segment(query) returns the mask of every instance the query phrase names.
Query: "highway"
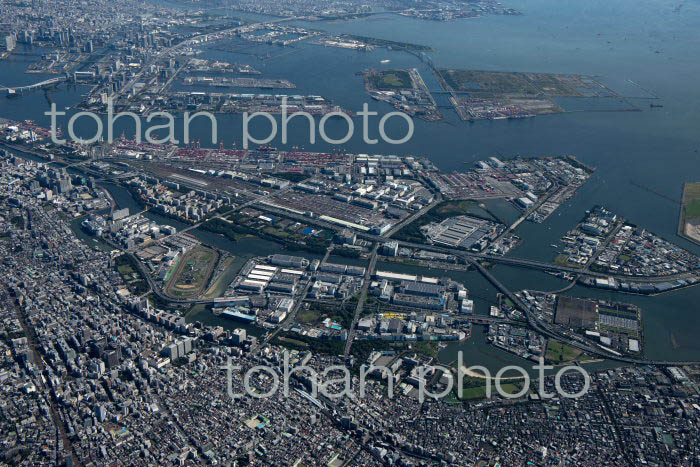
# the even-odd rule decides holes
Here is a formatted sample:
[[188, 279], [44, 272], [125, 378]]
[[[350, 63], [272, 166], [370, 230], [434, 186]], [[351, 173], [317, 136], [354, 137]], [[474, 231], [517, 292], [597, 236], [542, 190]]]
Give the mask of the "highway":
[[496, 278], [482, 265], [477, 261], [472, 260], [471, 263], [478, 271], [514, 304], [516, 308], [523, 312], [527, 318], [528, 324], [536, 331], [548, 337], [553, 338], [585, 352], [590, 355], [625, 363], [644, 365], [687, 365], [699, 363], [698, 361], [675, 361], [638, 359], [636, 358], [613, 354], [591, 344], [585, 342], [583, 338], [572, 334], [559, 332], [551, 328], [537, 319], [528, 305]]
[[225, 37], [230, 33], [234, 32], [242, 28], [248, 28], [252, 26], [261, 25], [268, 23], [278, 23], [288, 21], [296, 20], [296, 17], [286, 17], [269, 21], [252, 24], [247, 24], [243, 26], [238, 26], [224, 30], [208, 33], [203, 33], [185, 40], [168, 48], [163, 49], [149, 58], [147, 62], [142, 66], [140, 71], [127, 83], [122, 88], [118, 95], [121, 96], [128, 94], [135, 84], [140, 81], [145, 71], [159, 59], [169, 56], [174, 52], [183, 47], [197, 44], [199, 40], [205, 38], [210, 42], [214, 41], [219, 37]]
[[[196, 223], [177, 232], [160, 238], [159, 241], [161, 242], [173, 236], [175, 236], [192, 231], [200, 227], [207, 222], [214, 219], [224, 219], [231, 214], [263, 201], [267, 198], [288, 191], [294, 187], [291, 183], [290, 185], [275, 192], [272, 192], [266, 195], [262, 195], [244, 203], [222, 214], [200, 222]], [[126, 251], [135, 251], [143, 247], [140, 245]]]
[[[586, 269], [572, 268], [533, 260], [490, 255], [403, 241], [399, 241], [400, 246], [439, 252], [456, 256], [477, 270], [520, 310], [524, 313], [531, 328], [544, 335], [566, 343], [585, 352], [590, 355], [631, 364], [679, 365], [698, 363], [691, 361], [664, 361], [640, 359], [611, 353], [586, 341], [582, 337], [569, 333], [553, 329], [547, 324], [539, 321], [532, 312], [530, 306], [498, 280], [482, 263], [502, 264], [552, 272], [566, 272], [578, 275], [583, 274], [594, 277], [608, 277], [612, 275], [592, 272]], [[362, 313], [372, 275], [375, 271], [378, 258], [378, 248], [399, 229], [393, 229], [384, 236], [359, 231], [357, 236], [374, 242], [369, 264], [365, 274], [364, 281], [346, 343], [344, 355], [348, 356], [355, 336], [356, 325]], [[266, 198], [281, 191], [256, 198], [238, 206], [236, 210], [252, 205], [283, 216], [332, 230], [338, 230], [339, 226], [316, 218], [302, 215], [265, 203]], [[178, 304], [203, 304], [214, 303], [215, 299], [176, 299], [166, 296], [154, 283], [149, 272], [131, 251], [127, 251], [138, 267], [139, 271], [147, 282], [152, 292], [163, 301]], [[299, 300], [285, 321], [256, 346], [256, 349], [268, 342], [281, 331], [292, 325], [304, 300]], [[667, 281], [679, 276], [687, 276], [687, 274], [644, 278], [635, 279], [644, 282]], [[401, 226], [405, 226], [427, 212], [428, 206], [401, 222]], [[178, 232], [178, 234], [198, 228], [203, 223], [199, 223]], [[309, 280], [300, 297], [305, 297], [311, 285]], [[332, 244], [323, 258], [326, 262], [332, 248]], [[636, 280], [623, 275], [626, 281]], [[617, 229], [607, 239], [608, 243], [613, 236]], [[291, 184], [283, 190], [290, 189], [295, 185]], [[217, 217], [222, 218], [231, 212], [225, 214]]]
[[55, 77], [30, 85], [19, 86], [13, 87], [0, 85], [0, 91], [19, 92], [26, 91], [52, 85], [57, 84], [66, 80], [66, 77]]
[[385, 239], [388, 239], [405, 226], [407, 226], [417, 219], [421, 217], [429, 211], [443, 200], [442, 196], [436, 193], [435, 199], [429, 204], [425, 206], [417, 212], [412, 214], [399, 222], [388, 231], [384, 236]]
[[[301, 298], [296, 301], [294, 307], [287, 317], [274, 331], [270, 333], [261, 341], [260, 341], [251, 347], [251, 352], [254, 352], [258, 349], [266, 344], [283, 330], [288, 330], [295, 321], [299, 310], [302, 306], [304, 302], [303, 298], [307, 296], [310, 289], [314, 281], [310, 279], [307, 283], [299, 296]], [[322, 262], [325, 263], [333, 250], [333, 245], [331, 244], [328, 248]]]
[[[493, 264], [500, 264], [531, 269], [535, 269], [547, 272], [561, 272], [598, 278], [606, 278], [613, 277], [629, 282], [661, 282], [693, 276], [690, 272], [664, 276], [635, 277], [612, 273], [602, 273], [535, 260], [470, 252], [465, 250], [437, 246], [428, 244], [409, 242], [398, 240], [400, 246], [452, 255], [468, 260], [486, 261]], [[257, 208], [302, 222], [335, 231], [342, 229], [339, 225], [313, 217], [303, 215], [266, 203], [260, 203]], [[366, 240], [383, 243], [391, 240], [386, 234], [382, 236], [364, 231], [356, 231], [357, 236]]]
[[351, 346], [354, 339], [356, 326], [359, 319], [362, 313], [367, 296], [369, 284], [374, 270], [375, 270], [376, 266], [379, 243], [375, 243], [372, 252], [370, 261], [365, 273], [362, 287], [352, 322], [350, 326], [345, 348], [344, 353], [346, 357], [349, 355]]

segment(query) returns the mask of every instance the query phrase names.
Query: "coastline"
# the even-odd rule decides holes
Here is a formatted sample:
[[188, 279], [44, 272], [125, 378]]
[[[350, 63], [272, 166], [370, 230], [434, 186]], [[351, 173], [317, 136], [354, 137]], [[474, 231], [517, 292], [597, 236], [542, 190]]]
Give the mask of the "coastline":
[[678, 223], [677, 234], [681, 237], [687, 240], [696, 245], [700, 246], [700, 239], [693, 238], [686, 233], [686, 225], [687, 225], [685, 213], [686, 207], [686, 195], [691, 185], [696, 185], [700, 186], [700, 182], [686, 182], [683, 184], [683, 188], [680, 205], [679, 219]]

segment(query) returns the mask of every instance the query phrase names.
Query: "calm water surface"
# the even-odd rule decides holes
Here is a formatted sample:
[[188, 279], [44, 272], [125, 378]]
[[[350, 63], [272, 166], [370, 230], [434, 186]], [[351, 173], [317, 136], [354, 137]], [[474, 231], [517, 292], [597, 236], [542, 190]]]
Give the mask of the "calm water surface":
[[[633, 180], [679, 200], [683, 181], [700, 180], [700, 88], [696, 84], [700, 69], [697, 53], [700, 48], [700, 1], [685, 2], [678, 13], [672, 4], [656, 0], [563, 2], [551, 0], [505, 1], [525, 13], [519, 17], [490, 17], [439, 23], [385, 15], [362, 20], [297, 24], [336, 33], [350, 33], [433, 46], [430, 56], [439, 67], [590, 74], [628, 98], [641, 112], [580, 112], [515, 121], [460, 122], [452, 110], [444, 109], [446, 122], [430, 123], [416, 120], [413, 140], [401, 146], [385, 144], [365, 145], [358, 130], [344, 148], [350, 152], [429, 156], [443, 171], [462, 170], [489, 156], [572, 154], [599, 169], [589, 182], [544, 224], [523, 223], [517, 233], [527, 240], [512, 255], [549, 261], [555, 255], [550, 245], [575, 225], [592, 205], [600, 204], [700, 255], [700, 249], [675, 235], [679, 205], [629, 183]], [[250, 64], [261, 70], [265, 77], [288, 79], [299, 86], [293, 93], [322, 95], [355, 112], [368, 100], [357, 72], [371, 67], [418, 68], [431, 90], [439, 87], [429, 67], [410, 54], [382, 49], [366, 53], [327, 48], [303, 43], [291, 50], [269, 47], [273, 60], [207, 48], [204, 57]], [[574, 295], [602, 297], [634, 303], [644, 308], [645, 356], [666, 359], [700, 359], [698, 306], [700, 287], [651, 298], [607, 293], [578, 287], [569, 292]], [[0, 116], [16, 119], [32, 119], [48, 126], [48, 118], [43, 115], [52, 101], [70, 113], [88, 88], [63, 86], [56, 91], [39, 91], [14, 100], [0, 98]], [[0, 84], [13, 86], [41, 81], [47, 76], [23, 74], [27, 65], [38, 58], [41, 49], [20, 49], [21, 53], [0, 64]], [[561, 289], [563, 282], [546, 274], [499, 266], [494, 269], [495, 275], [516, 289], [528, 287], [544, 290]], [[206, 232], [194, 231], [195, 236], [243, 258], [280, 250], [278, 245], [259, 240], [232, 243]], [[465, 283], [476, 299], [477, 313], [486, 313], [495, 299], [495, 290], [479, 274], [444, 272]], [[226, 145], [241, 144], [242, 117], [226, 115], [219, 117], [219, 133]], [[308, 145], [308, 126], [291, 124], [289, 147], [296, 145], [313, 150], [329, 150], [327, 144]], [[120, 204], [138, 210], [138, 205], [116, 187], [108, 187]], [[344, 121], [329, 120], [327, 133], [335, 138], [347, 131]], [[406, 129], [404, 122], [389, 120], [389, 136], [401, 137]], [[490, 209], [507, 220], [515, 215], [509, 206], [498, 203]], [[193, 124], [192, 132], [207, 146], [208, 126]], [[371, 109], [384, 113], [393, 110], [388, 105], [369, 100]], [[95, 130], [83, 119], [79, 132], [89, 137]], [[663, 108], [649, 109], [650, 95], [658, 96]], [[262, 123], [253, 128], [256, 135], [263, 137], [268, 129]], [[117, 133], [134, 131], [128, 124], [117, 125]], [[376, 120], [370, 126], [372, 138], [376, 136]], [[476, 338], [466, 346], [483, 345]], [[381, 268], [398, 268], [389, 262]], [[384, 58], [392, 61], [386, 65], [379, 64]]]

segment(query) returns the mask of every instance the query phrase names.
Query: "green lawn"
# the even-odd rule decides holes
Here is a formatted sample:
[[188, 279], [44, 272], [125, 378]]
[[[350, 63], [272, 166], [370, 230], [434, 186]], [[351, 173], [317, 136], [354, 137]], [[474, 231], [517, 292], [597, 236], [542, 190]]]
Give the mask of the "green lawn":
[[385, 75], [382, 78], [382, 85], [386, 86], [397, 87], [404, 87], [404, 83], [400, 77], [393, 73], [390, 73]]
[[[463, 389], [461, 399], [465, 400], [469, 400], [482, 399], [486, 397], [486, 385], [482, 386], [467, 388]], [[502, 383], [501, 386], [502, 390], [507, 393], [510, 394], [516, 393], [520, 391], [520, 387], [514, 384], [510, 383]], [[499, 394], [494, 383], [491, 391], [492, 397]]]
[[120, 274], [124, 277], [131, 278], [131, 276], [134, 272], [134, 270], [128, 265], [119, 265], [117, 269]]
[[601, 331], [608, 331], [619, 334], [625, 334], [632, 338], [637, 338], [638, 336], [638, 331], [624, 328], [620, 328], [612, 326], [601, 325], [600, 327]]
[[578, 358], [582, 353], [581, 351], [566, 344], [553, 340], [549, 340], [547, 347], [546, 360], [553, 363], [563, 363], [570, 362]]
[[299, 311], [298, 318], [299, 322], [306, 324], [313, 323], [317, 322], [319, 318], [319, 314], [313, 310], [309, 310]]
[[695, 219], [700, 218], [700, 200], [696, 199], [689, 203], [685, 205], [685, 216], [686, 220]]
[[290, 345], [307, 348], [308, 344], [304, 342], [294, 339], [286, 337], [281, 337], [277, 338], [283, 343], [292, 344]]
[[686, 185], [685, 194], [690, 196], [693, 197], [700, 197], [700, 182], [697, 182], [693, 183], [687, 183]]
[[368, 76], [368, 78], [373, 84], [376, 89], [383, 90], [393, 90], [407, 88], [412, 88], [412, 84], [410, 76], [408, 72], [403, 70], [393, 70], [389, 71], [385, 71], [377, 73], [373, 73]]
[[413, 349], [416, 353], [421, 354], [428, 357], [435, 358], [437, 357], [438, 349], [436, 342], [420, 342], [413, 345]]
[[579, 264], [573, 263], [568, 262], [569, 255], [564, 254], [560, 254], [555, 258], [554, 263], [557, 265], [574, 268], [582, 268], [583, 266]]
[[479, 206], [477, 202], [472, 200], [461, 200], [457, 201], [444, 202], [435, 207], [435, 214], [441, 215], [443, 219], [451, 217], [469, 214], [475, 206]]
[[695, 183], [687, 183], [684, 185], [683, 202], [683, 211], [684, 221], [700, 218], [700, 181]]
[[290, 236], [287, 232], [277, 229], [273, 227], [268, 227], [264, 229], [263, 230], [263, 231], [269, 234], [279, 238], [285, 239]]

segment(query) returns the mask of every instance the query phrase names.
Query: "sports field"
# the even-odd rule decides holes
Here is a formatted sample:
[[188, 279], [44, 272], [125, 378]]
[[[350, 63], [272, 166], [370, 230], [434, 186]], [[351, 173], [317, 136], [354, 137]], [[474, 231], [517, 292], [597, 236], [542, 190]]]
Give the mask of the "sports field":
[[218, 259], [219, 255], [216, 251], [206, 247], [200, 246], [196, 246], [185, 253], [178, 263], [174, 272], [167, 283], [165, 290], [168, 295], [178, 298], [191, 298], [200, 296], [203, 292], [208, 283]]

